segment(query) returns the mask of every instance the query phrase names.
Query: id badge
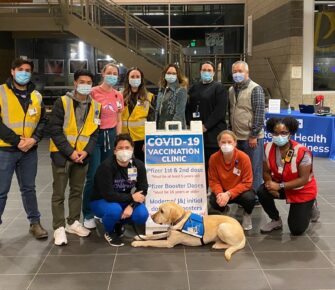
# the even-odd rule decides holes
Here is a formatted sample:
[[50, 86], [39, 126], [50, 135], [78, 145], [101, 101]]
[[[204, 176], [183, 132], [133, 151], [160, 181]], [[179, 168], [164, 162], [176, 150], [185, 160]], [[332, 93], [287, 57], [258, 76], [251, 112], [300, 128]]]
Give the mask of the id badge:
[[37, 114], [37, 112], [36, 108], [31, 108], [33, 109], [28, 109], [28, 113], [31, 117], [32, 116]]
[[233, 173], [234, 174], [238, 176], [240, 176], [241, 172], [242, 171], [237, 168], [235, 167], [234, 166]]
[[99, 125], [101, 125], [101, 119], [97, 118], [94, 118], [94, 124]]
[[137, 106], [143, 106], [143, 103], [142, 102], [138, 100], [137, 102]]
[[281, 166], [279, 167], [278, 168], [278, 173], [281, 174], [283, 173], [283, 167]]
[[137, 179], [137, 168], [128, 168], [128, 179], [132, 181], [136, 181]]
[[193, 112], [192, 116], [194, 117], [192, 118], [200, 118], [200, 112]]
[[122, 105], [120, 101], [116, 101], [117, 109], [122, 109]]

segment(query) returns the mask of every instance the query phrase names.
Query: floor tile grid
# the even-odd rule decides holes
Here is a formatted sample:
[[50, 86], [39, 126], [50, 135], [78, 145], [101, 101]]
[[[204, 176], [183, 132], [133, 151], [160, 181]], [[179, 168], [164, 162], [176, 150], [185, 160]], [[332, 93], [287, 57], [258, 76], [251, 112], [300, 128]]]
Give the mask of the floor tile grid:
[[[15, 221], [21, 214], [25, 213], [23, 206], [23, 204], [20, 210], [19, 208], [19, 212], [15, 218], [10, 222], [9, 222], [7, 226], [6, 226], [2, 229], [0, 229], [0, 234], [3, 234]], [[52, 183], [52, 182], [51, 180], [48, 184], [43, 187], [37, 195], [37, 199], [38, 201], [38, 197], [43, 193], [44, 193], [44, 190], [49, 187]]]
[[30, 282], [26, 289], [26, 290], [30, 289], [30, 288], [36, 277], [41, 269], [50, 253], [55, 245], [53, 244], [46, 256], [44, 258], [41, 264], [34, 275], [33, 279]]
[[110, 289], [112, 277], [113, 275], [114, 269], [116, 262], [118, 253], [118, 249], [117, 247], [114, 259], [112, 268], [111, 273], [109, 278], [107, 290]]
[[253, 255], [262, 273], [262, 274], [268, 285], [270, 290], [272, 290], [272, 288], [269, 280], [261, 264], [252, 247], [247, 238], [247, 243], [249, 247], [250, 248]]
[[184, 251], [183, 251], [185, 262], [186, 272], [187, 280], [188, 290], [191, 290], [190, 281], [189, 272], [187, 263], [186, 250], [184, 246]]

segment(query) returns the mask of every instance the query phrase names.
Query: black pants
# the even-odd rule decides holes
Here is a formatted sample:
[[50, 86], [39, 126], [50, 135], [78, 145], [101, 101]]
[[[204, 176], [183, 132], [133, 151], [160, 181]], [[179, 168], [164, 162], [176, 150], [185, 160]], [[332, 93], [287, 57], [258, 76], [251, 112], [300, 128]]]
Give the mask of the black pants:
[[[255, 204], [255, 194], [253, 190], [249, 190], [242, 193], [238, 196], [228, 202], [230, 204], [235, 203], [241, 205], [244, 209], [246, 213], [251, 214]], [[213, 192], [210, 197], [210, 203], [213, 209], [221, 211], [225, 211], [225, 207], [222, 207], [217, 204], [216, 200], [216, 196]]]
[[[312, 207], [315, 200], [310, 201], [301, 203], [291, 203], [290, 206], [288, 218], [288, 224], [290, 231], [292, 235], [299, 235], [303, 234], [309, 225], [311, 216]], [[264, 210], [272, 220], [279, 220], [279, 212], [276, 207], [273, 195], [265, 188], [263, 184], [259, 189], [257, 194], [259, 198], [259, 202], [260, 202]], [[285, 199], [286, 197], [284, 191], [285, 190], [281, 190], [279, 199]]]

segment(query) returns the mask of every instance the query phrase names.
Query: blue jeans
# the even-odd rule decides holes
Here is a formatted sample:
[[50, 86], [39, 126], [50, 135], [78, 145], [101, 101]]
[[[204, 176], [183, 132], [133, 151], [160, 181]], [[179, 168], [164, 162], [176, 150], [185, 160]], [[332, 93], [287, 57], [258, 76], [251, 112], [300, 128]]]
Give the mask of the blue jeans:
[[128, 203], [119, 203], [109, 202], [103, 199], [95, 200], [90, 203], [92, 210], [94, 214], [102, 219], [105, 230], [105, 232], [109, 233], [113, 233], [114, 227], [117, 222], [127, 223], [132, 222], [135, 224], [145, 224], [148, 218], [149, 214], [147, 209], [144, 204], [137, 205], [134, 209], [131, 217], [127, 219], [121, 221], [121, 217], [124, 209], [127, 207]]
[[37, 172], [37, 150], [32, 150], [25, 153], [23, 152], [9, 152], [0, 150], [0, 225], [2, 222], [1, 218], [4, 211], [14, 172], [15, 171], [20, 189], [23, 205], [31, 224], [37, 224], [40, 220], [40, 213], [38, 209], [35, 186], [35, 180]]
[[256, 193], [258, 189], [263, 182], [263, 166], [264, 144], [264, 140], [264, 138], [257, 139], [257, 146], [258, 147], [254, 148], [249, 147], [248, 140], [238, 140], [237, 143], [237, 148], [242, 151], [246, 153], [249, 157], [251, 161], [252, 165], [253, 175], [253, 189], [254, 189]]
[[103, 129], [99, 130], [99, 134], [95, 149], [94, 150], [90, 157], [87, 175], [86, 176], [86, 180], [84, 189], [83, 194], [83, 202], [82, 207], [83, 215], [85, 219], [89, 219], [94, 218], [90, 208], [90, 199], [92, 191], [93, 191], [94, 177], [97, 170], [102, 161], [113, 154], [115, 137], [116, 135], [116, 128], [110, 129]]

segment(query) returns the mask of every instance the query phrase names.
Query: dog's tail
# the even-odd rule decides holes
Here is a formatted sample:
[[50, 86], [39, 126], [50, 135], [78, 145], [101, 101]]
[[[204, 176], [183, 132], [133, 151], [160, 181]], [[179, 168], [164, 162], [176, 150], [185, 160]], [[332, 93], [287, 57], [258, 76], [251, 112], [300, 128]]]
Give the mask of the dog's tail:
[[241, 241], [239, 245], [235, 246], [230, 246], [230, 247], [226, 249], [225, 254], [225, 258], [228, 262], [231, 258], [232, 254], [241, 249], [245, 247], [246, 240], [245, 236], [243, 236], [243, 240]]

